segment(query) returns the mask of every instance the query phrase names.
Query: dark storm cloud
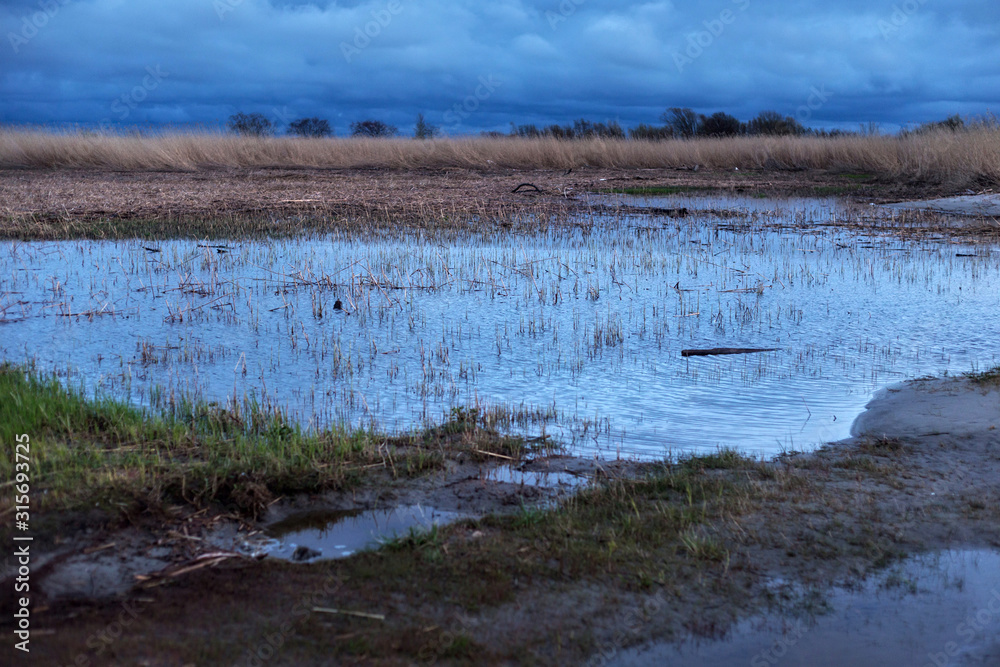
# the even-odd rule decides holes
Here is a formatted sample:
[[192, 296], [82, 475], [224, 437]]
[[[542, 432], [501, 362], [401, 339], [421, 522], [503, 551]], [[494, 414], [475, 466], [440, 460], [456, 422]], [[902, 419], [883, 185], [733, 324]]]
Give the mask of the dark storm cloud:
[[623, 3], [600, 0], [425, 0], [302, 1], [298, 0], [18, 0], [0, 4], [0, 122], [219, 123], [237, 110], [261, 112], [282, 123], [306, 114], [328, 117], [342, 134], [350, 121], [375, 116], [409, 130], [417, 111], [452, 133], [508, 128], [509, 122], [568, 122], [580, 117], [631, 124], [654, 121], [667, 106], [690, 106], [707, 113], [721, 109], [745, 119], [766, 108], [797, 115], [809, 125], [830, 127], [874, 119], [888, 126], [998, 109], [1000, 83], [1000, 6], [990, 1], [878, 0], [840, 2], [752, 0]]

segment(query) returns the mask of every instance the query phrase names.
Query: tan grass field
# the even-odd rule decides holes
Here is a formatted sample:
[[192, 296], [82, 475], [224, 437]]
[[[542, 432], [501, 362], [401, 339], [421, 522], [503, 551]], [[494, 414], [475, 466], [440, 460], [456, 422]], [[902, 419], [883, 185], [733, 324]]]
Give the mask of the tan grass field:
[[382, 139], [313, 139], [284, 137], [256, 138], [206, 132], [153, 135], [129, 134], [61, 133], [39, 130], [0, 128], [0, 168], [50, 169], [173, 170], [274, 167], [415, 169], [420, 168], [519, 169], [562, 169], [588, 167], [615, 169], [698, 167], [716, 169], [798, 170], [817, 169], [869, 174], [885, 179], [965, 186], [1000, 184], [1000, 128], [986, 127], [955, 132], [947, 130], [901, 136], [785, 137], [742, 137], [719, 139], [671, 140], [660, 142], [598, 139], [568, 141], [549, 138], [447, 138], [423, 141], [406, 138]]

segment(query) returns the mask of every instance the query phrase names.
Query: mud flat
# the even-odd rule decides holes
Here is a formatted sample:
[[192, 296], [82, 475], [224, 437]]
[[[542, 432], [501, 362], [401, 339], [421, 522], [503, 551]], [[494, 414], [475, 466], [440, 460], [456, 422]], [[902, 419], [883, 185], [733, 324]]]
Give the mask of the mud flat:
[[[455, 226], [475, 217], [480, 222], [506, 222], [527, 215], [554, 220], [592, 210], [586, 201], [590, 193], [707, 193], [755, 196], [837, 197], [862, 205], [954, 195], [954, 189], [942, 184], [903, 183], [864, 174], [816, 170], [790, 171], [703, 169], [613, 169], [582, 167], [571, 169], [416, 169], [404, 171], [387, 169], [233, 168], [193, 171], [114, 171], [95, 169], [0, 169], [0, 238], [33, 239], [152, 237], [159, 235], [223, 238], [237, 238], [252, 234], [290, 234], [308, 230], [327, 230], [346, 224], [356, 227], [371, 224], [409, 224], [421, 227]], [[513, 191], [527, 181], [539, 188]]]

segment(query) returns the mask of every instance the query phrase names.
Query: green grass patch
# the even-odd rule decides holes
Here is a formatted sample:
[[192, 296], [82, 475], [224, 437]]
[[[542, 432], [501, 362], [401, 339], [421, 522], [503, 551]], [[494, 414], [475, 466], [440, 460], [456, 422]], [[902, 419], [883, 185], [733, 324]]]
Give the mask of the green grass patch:
[[713, 453], [708, 454], [687, 456], [679, 459], [679, 463], [686, 468], [694, 470], [717, 469], [731, 469], [756, 465], [756, 461], [735, 449], [724, 447]]
[[411, 527], [406, 534], [397, 535], [382, 542], [381, 548], [387, 552], [397, 552], [407, 550], [419, 552], [424, 560], [435, 561], [441, 558], [442, 543], [439, 528], [436, 524], [426, 529], [415, 527]]
[[[360, 482], [364, 475], [382, 471], [398, 478], [441, 469], [449, 455], [500, 456], [514, 458], [542, 447], [554, 448], [546, 442], [536, 445], [513, 436], [504, 436], [480, 424], [478, 410], [460, 410], [439, 427], [407, 436], [390, 436], [372, 431], [333, 427], [317, 432], [305, 431], [276, 408], [249, 400], [227, 406], [198, 402], [180, 402], [161, 412], [144, 411], [122, 402], [104, 398], [91, 399], [51, 378], [44, 378], [30, 370], [4, 363], [0, 368], [0, 438], [12, 444], [21, 433], [30, 437], [30, 478], [34, 501], [48, 508], [61, 509], [115, 505], [133, 511], [156, 510], [171, 502], [202, 506], [215, 502], [254, 516], [280, 495], [348, 488]], [[0, 458], [0, 479], [14, 479], [14, 457]]]
[[[637, 591], [668, 582], [679, 570], [724, 566], [729, 554], [725, 543], [707, 527], [719, 518], [747, 509], [760, 494], [754, 483], [756, 472], [740, 470], [738, 475], [712, 476], [679, 464], [651, 465], [644, 478], [614, 480], [584, 489], [558, 507], [518, 512], [512, 515], [487, 517], [479, 523], [486, 529], [499, 529], [502, 540], [493, 538], [476, 541], [472, 546], [485, 557], [509, 564], [505, 574], [525, 579], [552, 575], [554, 570], [570, 578], [611, 577], [620, 586]], [[519, 553], [518, 566], [510, 570], [510, 553]]]

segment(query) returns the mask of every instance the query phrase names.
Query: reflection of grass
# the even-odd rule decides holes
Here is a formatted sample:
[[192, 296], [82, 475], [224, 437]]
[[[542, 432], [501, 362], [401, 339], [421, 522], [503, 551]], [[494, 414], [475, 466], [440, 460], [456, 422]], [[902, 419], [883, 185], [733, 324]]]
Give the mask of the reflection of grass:
[[[287, 419], [280, 410], [251, 400], [225, 407], [214, 404], [180, 403], [164, 414], [148, 414], [123, 403], [105, 399], [91, 400], [58, 384], [9, 364], [0, 366], [0, 439], [11, 444], [19, 434], [28, 434], [31, 444], [31, 484], [38, 502], [51, 508], [115, 504], [131, 512], [162, 508], [171, 503], [205, 504], [222, 503], [254, 515], [279, 495], [344, 488], [360, 483], [367, 471], [387, 471], [393, 475], [412, 475], [443, 468], [447, 456], [462, 452], [486, 459], [492, 454], [515, 459], [539, 448], [554, 449], [548, 442], [534, 447], [519, 438], [502, 436], [477, 422], [476, 410], [458, 410], [451, 421], [421, 434], [391, 438], [371, 431], [333, 428], [309, 433]], [[0, 479], [14, 478], [14, 456], [0, 458]]]
[[912, 576], [900, 571], [893, 571], [888, 574], [881, 584], [882, 588], [888, 590], [896, 589], [909, 594], [916, 594], [918, 591], [917, 581]]

